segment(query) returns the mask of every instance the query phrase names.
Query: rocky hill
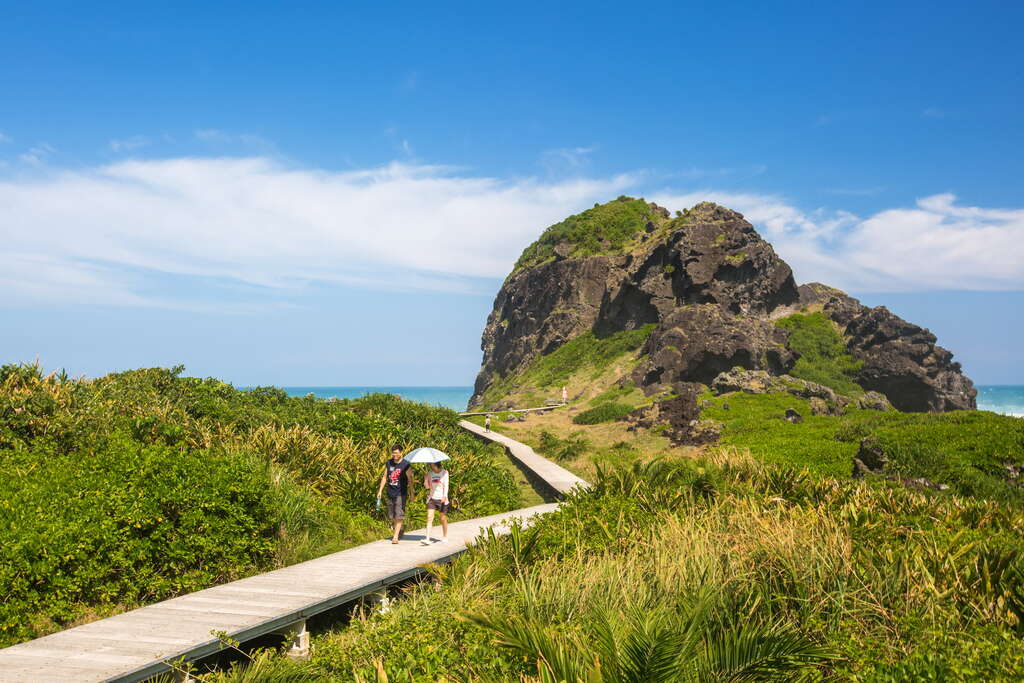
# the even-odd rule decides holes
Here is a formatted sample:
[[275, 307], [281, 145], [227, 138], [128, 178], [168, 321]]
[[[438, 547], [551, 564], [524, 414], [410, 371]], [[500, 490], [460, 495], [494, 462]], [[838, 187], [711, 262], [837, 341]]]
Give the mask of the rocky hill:
[[672, 217], [666, 209], [639, 199], [621, 197], [553, 225], [524, 252], [499, 292], [482, 337], [483, 362], [470, 405], [488, 407], [511, 405], [509, 397], [528, 386], [541, 394], [571, 377], [573, 359], [601, 359], [592, 376], [607, 385], [635, 386], [648, 395], [678, 391], [684, 383], [711, 384], [720, 373], [738, 367], [781, 375], [792, 372], [808, 349], [794, 345], [788, 317], [815, 313], [832, 327], [841, 347], [843, 368], [853, 392], [876, 391], [885, 395], [897, 409], [907, 411], [942, 411], [975, 408], [976, 389], [932, 333], [897, 317], [884, 307], [868, 308], [839, 290], [817, 283], [798, 286], [791, 269], [741, 214], [712, 203], [701, 203]]

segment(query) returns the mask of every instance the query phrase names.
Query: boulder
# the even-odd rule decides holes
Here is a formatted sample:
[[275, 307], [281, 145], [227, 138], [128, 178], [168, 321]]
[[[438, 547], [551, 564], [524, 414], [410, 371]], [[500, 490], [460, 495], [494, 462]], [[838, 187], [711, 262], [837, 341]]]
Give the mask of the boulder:
[[827, 403], [824, 399], [817, 397], [813, 397], [809, 399], [809, 403], [811, 414], [820, 416], [833, 414]]
[[678, 395], [634, 410], [624, 418], [629, 423], [629, 431], [635, 431], [640, 428], [660, 430], [675, 445], [698, 445], [717, 441], [721, 432], [721, 424], [711, 420], [700, 420], [700, 408], [697, 397], [703, 388], [697, 384], [681, 384], [676, 387]]
[[894, 410], [893, 406], [883, 394], [875, 391], [870, 391], [857, 398], [856, 403], [857, 407], [861, 409], [871, 410], [886, 411]]
[[803, 422], [804, 420], [802, 416], [799, 412], [789, 407], [786, 411], [784, 418], [787, 421], [794, 424], [798, 424]]

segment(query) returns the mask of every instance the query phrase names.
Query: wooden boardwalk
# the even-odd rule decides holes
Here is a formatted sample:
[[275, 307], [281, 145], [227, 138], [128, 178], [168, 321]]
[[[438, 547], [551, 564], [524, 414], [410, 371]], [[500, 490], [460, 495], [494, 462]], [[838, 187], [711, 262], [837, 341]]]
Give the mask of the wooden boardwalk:
[[[290, 631], [301, 633], [296, 645], [301, 648], [309, 639], [303, 634], [305, 619], [418, 574], [422, 565], [447, 560], [464, 550], [488, 526], [503, 534], [513, 520], [524, 520], [557, 508], [555, 503], [449, 524], [449, 542], [422, 546], [423, 529], [407, 533], [401, 543], [393, 546], [389, 540], [378, 541], [291, 566], [171, 599], [0, 650], [0, 681], [34, 682], [45, 681], [138, 681], [169, 670], [166, 660], [195, 660], [221, 650], [219, 641], [212, 633], [221, 631], [242, 642], [263, 635]], [[505, 445], [513, 458], [558, 493], [588, 484], [563, 468], [537, 455], [527, 446], [466, 421], [461, 426], [479, 436]]]

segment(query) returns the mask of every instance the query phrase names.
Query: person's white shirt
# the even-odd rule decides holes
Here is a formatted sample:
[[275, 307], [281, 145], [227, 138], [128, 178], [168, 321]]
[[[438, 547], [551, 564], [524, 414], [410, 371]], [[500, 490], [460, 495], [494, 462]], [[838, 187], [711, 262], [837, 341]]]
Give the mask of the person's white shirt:
[[444, 500], [448, 498], [449, 488], [449, 475], [447, 469], [442, 469], [439, 471], [428, 470], [423, 481], [430, 491], [430, 498], [434, 500]]

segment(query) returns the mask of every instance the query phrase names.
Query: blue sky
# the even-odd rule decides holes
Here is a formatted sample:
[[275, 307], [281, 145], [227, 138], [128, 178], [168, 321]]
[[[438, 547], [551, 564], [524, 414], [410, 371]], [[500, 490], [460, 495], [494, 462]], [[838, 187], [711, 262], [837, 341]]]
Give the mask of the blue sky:
[[652, 198], [675, 210], [707, 197], [742, 211], [795, 269], [798, 281], [823, 280], [932, 329], [979, 383], [1024, 383], [1024, 371], [1012, 356], [1024, 331], [1024, 126], [1019, 35], [1024, 6], [1014, 3], [756, 3], [708, 4], [484, 3], [305, 3], [300, 10], [280, 3], [37, 3], [0, 5], [0, 282], [0, 361], [33, 360], [91, 375], [142, 365], [186, 363], [189, 373], [218, 376], [240, 384], [469, 384], [480, 362], [479, 335], [499, 284], [519, 252], [551, 222], [622, 193]]

